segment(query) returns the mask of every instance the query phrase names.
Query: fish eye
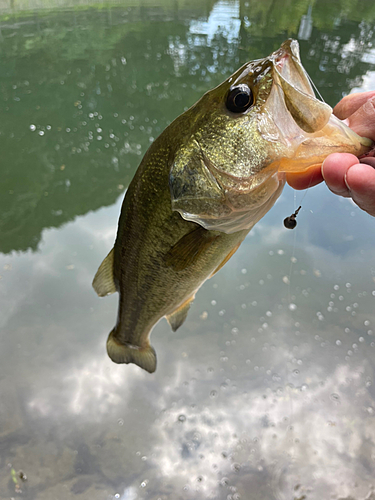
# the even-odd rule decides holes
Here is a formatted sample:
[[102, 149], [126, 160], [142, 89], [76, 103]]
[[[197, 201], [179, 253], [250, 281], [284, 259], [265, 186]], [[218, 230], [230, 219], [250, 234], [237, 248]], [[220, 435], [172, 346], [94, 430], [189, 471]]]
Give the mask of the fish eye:
[[226, 106], [228, 110], [234, 113], [242, 113], [246, 111], [253, 103], [253, 94], [250, 88], [245, 84], [241, 84], [231, 88], [228, 93], [226, 100]]

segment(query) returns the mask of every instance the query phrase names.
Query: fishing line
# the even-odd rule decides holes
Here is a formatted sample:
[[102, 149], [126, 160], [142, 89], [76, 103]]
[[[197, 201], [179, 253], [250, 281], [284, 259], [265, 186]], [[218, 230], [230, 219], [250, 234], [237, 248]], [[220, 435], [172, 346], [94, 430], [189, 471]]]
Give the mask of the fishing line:
[[[287, 228], [286, 221], [294, 222], [293, 227], [289, 226], [289, 228], [295, 228], [297, 224], [296, 218], [298, 214], [302, 207], [302, 203], [306, 196], [308, 191], [311, 186], [311, 178], [309, 184], [305, 191], [300, 201], [297, 210], [296, 207], [297, 204], [296, 201], [297, 198], [295, 189], [294, 191], [294, 208], [295, 210], [293, 214], [285, 219], [284, 220], [284, 224]], [[297, 259], [295, 258], [296, 244], [297, 231], [295, 231], [294, 236], [292, 250], [291, 262], [290, 264], [289, 275], [287, 275], [288, 281], [288, 308], [292, 304], [291, 293], [292, 273], [293, 269], [293, 265]]]
[[311, 187], [312, 177], [311, 177], [308, 185], [302, 198], [301, 199], [299, 207], [295, 209], [296, 206], [296, 193], [294, 190], [294, 213], [288, 217], [287, 216], [284, 220], [284, 226], [289, 229], [293, 229], [296, 227], [297, 223], [296, 218], [299, 212], [302, 207], [302, 203], [306, 196], [308, 191]]
[[[297, 231], [295, 231], [294, 234], [292, 250], [292, 255], [290, 259], [290, 265], [288, 279], [288, 299], [287, 304], [288, 310], [292, 313], [294, 309], [294, 304], [292, 301], [291, 287], [292, 281], [292, 276], [293, 266], [297, 259], [295, 257], [296, 245]], [[288, 383], [287, 388], [287, 394], [289, 406], [290, 423], [287, 428], [287, 435], [288, 433], [288, 428], [292, 430], [291, 435], [294, 435], [294, 418], [293, 397], [292, 388]], [[295, 213], [296, 215], [301, 208], [301, 204], [297, 210], [296, 208], [297, 202], [297, 197], [296, 190], [294, 190], [294, 205]], [[290, 438], [292, 439], [291, 454], [291, 461], [295, 455], [295, 447], [294, 438]], [[289, 372], [287, 369], [287, 374], [286, 379], [289, 383]], [[306, 190], [300, 203], [302, 203], [303, 198], [306, 196], [307, 190]], [[295, 321], [292, 326], [295, 327]]]
[[290, 266], [288, 278], [288, 306], [289, 310], [293, 310], [291, 308], [292, 301], [291, 297], [291, 293], [292, 275], [293, 265], [296, 261], [295, 255], [296, 245], [296, 241], [297, 231], [295, 231], [294, 234], [293, 244], [292, 251], [292, 255], [290, 261]]
[[[292, 283], [292, 276], [293, 266], [297, 261], [295, 256], [296, 248], [297, 230], [294, 234], [292, 250], [292, 255], [290, 260], [290, 264], [288, 280], [288, 308], [290, 312], [293, 312], [295, 305], [292, 301], [291, 287]], [[288, 392], [289, 404], [290, 426], [291, 429], [294, 429], [294, 417], [293, 398], [292, 387], [288, 386], [289, 390]], [[304, 199], [309, 189], [311, 184], [311, 179], [309, 184], [303, 196], [297, 209], [296, 210], [297, 200], [297, 194], [295, 189], [294, 192], [294, 206], [295, 212], [296, 217], [301, 207]], [[291, 461], [295, 455], [295, 446], [294, 439], [292, 439], [292, 446], [291, 448], [292, 454]], [[295, 321], [292, 326], [295, 327]], [[289, 377], [287, 374], [287, 380]]]
[[309, 75], [307, 74], [308, 79], [315, 92], [321, 100], [321, 101], [325, 103], [323, 96], [320, 93], [318, 89]]

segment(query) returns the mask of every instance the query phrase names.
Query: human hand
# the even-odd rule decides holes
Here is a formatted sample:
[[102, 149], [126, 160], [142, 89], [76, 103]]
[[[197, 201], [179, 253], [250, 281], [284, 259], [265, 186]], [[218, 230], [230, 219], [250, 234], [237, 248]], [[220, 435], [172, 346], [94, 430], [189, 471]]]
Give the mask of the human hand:
[[[346, 197], [351, 197], [359, 207], [371, 215], [375, 217], [375, 157], [367, 157], [360, 160], [354, 155], [346, 153], [334, 153], [327, 157], [320, 168], [311, 171], [307, 171], [305, 175], [295, 176], [287, 174], [287, 182], [295, 189], [304, 189], [316, 185], [324, 180], [331, 191], [336, 194]], [[347, 95], [336, 105], [333, 111], [336, 116], [342, 120], [346, 119], [350, 128], [363, 137], [367, 137], [375, 141], [375, 91]]]

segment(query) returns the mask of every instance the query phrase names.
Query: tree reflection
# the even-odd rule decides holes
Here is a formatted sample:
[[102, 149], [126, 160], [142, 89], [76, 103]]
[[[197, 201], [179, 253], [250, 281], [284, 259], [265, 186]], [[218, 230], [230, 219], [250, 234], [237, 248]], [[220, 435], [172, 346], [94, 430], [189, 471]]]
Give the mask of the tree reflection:
[[[77, 216], [113, 203], [128, 184], [146, 148], [171, 120], [193, 103], [208, 89], [216, 85], [247, 60], [262, 57], [271, 52], [288, 36], [296, 37], [302, 15], [307, 14], [308, 0], [278, 2], [222, 1], [198, 3], [189, 9], [176, 3], [174, 8], [158, 7], [119, 7], [16, 16], [2, 22], [0, 53], [2, 69], [0, 92], [4, 119], [1, 126], [0, 143], [2, 154], [2, 184], [0, 200], [0, 251], [36, 249], [44, 227], [57, 227]], [[363, 58], [374, 42], [374, 32], [371, 22], [375, 17], [375, 8], [372, 2], [328, 2], [316, 1], [312, 9], [313, 27], [310, 40], [301, 42], [303, 63], [326, 100], [333, 105], [352, 88], [359, 85], [363, 76], [372, 66]], [[228, 35], [221, 24], [209, 37], [203, 26], [212, 26], [213, 11], [227, 9], [240, 20], [238, 36]]]

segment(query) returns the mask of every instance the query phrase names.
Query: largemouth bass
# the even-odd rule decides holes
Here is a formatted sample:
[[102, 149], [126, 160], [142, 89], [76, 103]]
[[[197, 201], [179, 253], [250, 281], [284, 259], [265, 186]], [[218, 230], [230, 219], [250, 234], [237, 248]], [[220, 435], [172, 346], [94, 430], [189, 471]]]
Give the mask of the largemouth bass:
[[125, 195], [114, 246], [97, 271], [92, 285], [100, 297], [119, 291], [119, 303], [117, 323], [107, 339], [107, 352], [115, 363], [134, 363], [149, 372], [156, 370], [156, 354], [149, 340], [151, 329], [165, 315], [173, 330], [179, 328], [184, 321], [197, 291], [204, 281], [213, 275], [230, 259], [250, 230], [271, 208], [281, 193], [285, 182], [285, 172], [302, 172], [321, 161], [332, 152], [350, 152], [358, 156], [370, 150], [371, 140], [360, 137], [333, 115], [331, 107], [316, 98], [300, 59], [298, 43], [288, 39], [277, 51], [265, 58], [247, 63], [220, 85], [207, 93], [194, 105], [170, 124], [147, 151]]

